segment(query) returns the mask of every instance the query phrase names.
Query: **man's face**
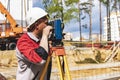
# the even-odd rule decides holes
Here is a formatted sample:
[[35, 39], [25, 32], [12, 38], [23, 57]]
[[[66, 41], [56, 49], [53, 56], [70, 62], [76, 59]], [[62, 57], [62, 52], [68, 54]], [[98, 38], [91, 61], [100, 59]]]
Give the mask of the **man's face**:
[[48, 21], [48, 19], [44, 20], [38, 24], [37, 28], [38, 34], [36, 34], [40, 37], [41, 37], [43, 30], [47, 25]]

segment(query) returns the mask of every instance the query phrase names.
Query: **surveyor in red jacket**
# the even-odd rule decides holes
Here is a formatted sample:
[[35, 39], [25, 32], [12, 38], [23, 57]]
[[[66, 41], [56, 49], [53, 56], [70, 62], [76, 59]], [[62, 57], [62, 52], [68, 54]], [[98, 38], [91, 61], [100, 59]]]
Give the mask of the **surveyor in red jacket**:
[[[52, 28], [52, 27], [47, 25], [48, 21], [48, 17], [46, 16], [49, 14], [42, 9], [37, 7], [35, 7], [33, 8], [29, 11], [28, 11], [26, 19], [28, 26], [28, 32], [22, 35], [22, 37], [18, 40], [16, 48], [16, 53], [18, 60], [18, 67], [17, 71], [16, 80], [39, 80], [39, 78], [42, 73], [41, 73], [45, 65], [47, 57], [48, 57], [49, 53], [48, 41], [48, 37], [49, 33]], [[47, 79], [47, 74], [46, 72], [45, 79], [43, 80], [47, 80], [51, 79], [48, 77]]]

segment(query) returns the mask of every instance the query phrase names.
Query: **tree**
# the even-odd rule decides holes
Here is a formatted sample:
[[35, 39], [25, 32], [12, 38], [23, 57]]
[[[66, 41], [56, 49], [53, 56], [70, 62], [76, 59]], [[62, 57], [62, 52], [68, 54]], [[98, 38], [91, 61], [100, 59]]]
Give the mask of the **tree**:
[[[90, 23], [90, 28], [89, 39], [91, 42], [92, 38], [92, 6], [91, 4], [89, 8], [90, 12], [89, 10]], [[92, 0], [89, 0], [89, 3], [92, 4]]]
[[99, 14], [100, 20], [100, 24], [99, 22], [100, 26], [100, 43], [102, 40], [102, 22], [101, 9], [101, 1], [99, 0], [99, 12], [100, 16]]
[[107, 41], [111, 41], [111, 33], [110, 20], [110, 0], [100, 0], [101, 3], [106, 7], [107, 17]]
[[78, 19], [78, 16], [75, 14], [78, 14], [78, 10], [75, 6], [75, 4], [77, 4], [79, 0], [68, 0], [64, 1], [65, 5], [64, 7], [63, 2], [63, 0], [43, 0], [44, 8], [45, 6], [46, 12], [47, 10], [50, 15], [51, 19], [57, 18], [61, 18], [62, 19], [64, 23], [66, 23], [73, 19]]
[[[91, 39], [92, 25], [92, 20], [91, 16], [92, 16], [91, 12], [92, 8], [91, 3], [92, 5], [92, 0], [88, 1], [90, 0], [87, 1], [89, 2], [85, 2], [81, 4], [80, 5], [80, 6], [84, 6], [87, 8], [77, 8], [79, 7], [75, 5], [78, 5], [79, 1], [80, 0], [64, 0], [66, 1], [62, 0], [43, 0], [44, 8], [45, 6], [46, 12], [47, 10], [50, 15], [50, 17], [53, 21], [55, 17], [56, 18], [61, 18], [64, 24], [65, 23], [66, 23], [72, 20], [75, 20], [80, 22], [80, 15], [82, 14], [80, 14], [83, 9], [87, 14], [88, 12], [90, 19], [89, 17], [90, 21], [90, 31], [89, 36], [90, 34], [90, 41]], [[82, 37], [81, 32], [81, 24], [79, 25], [80, 29], [80, 39]]]
[[[45, 7], [46, 9], [50, 14], [52, 19], [57, 18], [55, 17], [60, 18], [61, 18], [63, 23], [66, 23], [72, 20], [75, 20], [80, 22], [80, 16], [79, 18], [80, 14], [80, 8], [79, 10], [77, 6], [76, 6], [79, 1], [80, 0], [64, 0], [66, 1], [62, 0], [61, 1], [55, 0], [47, 2], [47, 0], [44, 0]], [[80, 39], [82, 37], [81, 34], [81, 27], [79, 24], [80, 30]]]
[[90, 20], [89, 25], [89, 41], [93, 40], [92, 39], [92, 7], [94, 6], [92, 0], [88, 0], [88, 1], [81, 4], [81, 5], [85, 7], [87, 9], [83, 9], [85, 10], [83, 11], [89, 15], [89, 22]]
[[[88, 14], [89, 14], [90, 11], [88, 7], [87, 6], [91, 4], [87, 2], [85, 2], [81, 3], [80, 0], [78, 4], [79, 16], [79, 25], [80, 29], [79, 27], [80, 31], [80, 40], [82, 43], [82, 33], [81, 22], [81, 18], [82, 20], [87, 17], [84, 16], [82, 19], [81, 16], [82, 12], [84, 12]], [[87, 27], [85, 24], [83, 27]]]

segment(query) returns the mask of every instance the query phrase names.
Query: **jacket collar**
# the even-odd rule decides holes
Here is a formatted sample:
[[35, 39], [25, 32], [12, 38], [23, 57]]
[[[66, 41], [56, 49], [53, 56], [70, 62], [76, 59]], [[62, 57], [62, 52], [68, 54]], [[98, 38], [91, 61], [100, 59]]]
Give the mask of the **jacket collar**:
[[32, 39], [37, 42], [39, 42], [39, 39], [31, 32], [27, 32], [28, 36]]

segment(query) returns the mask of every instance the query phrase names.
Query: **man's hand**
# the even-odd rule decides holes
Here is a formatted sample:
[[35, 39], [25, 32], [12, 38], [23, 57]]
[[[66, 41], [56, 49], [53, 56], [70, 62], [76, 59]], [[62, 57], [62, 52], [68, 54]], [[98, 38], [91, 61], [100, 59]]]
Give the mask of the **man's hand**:
[[44, 48], [47, 52], [48, 54], [48, 36], [50, 32], [50, 31], [52, 28], [52, 26], [46, 26], [43, 30], [43, 32], [42, 37], [40, 42], [40, 46]]
[[44, 35], [48, 36], [50, 32], [50, 31], [52, 28], [52, 26], [46, 26], [43, 30], [43, 35]]

